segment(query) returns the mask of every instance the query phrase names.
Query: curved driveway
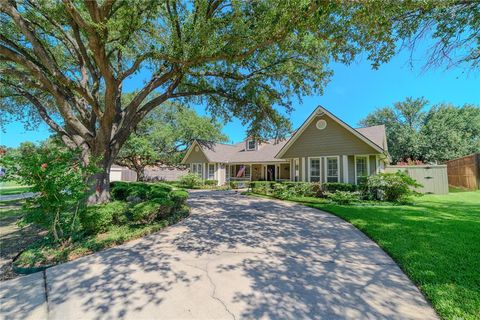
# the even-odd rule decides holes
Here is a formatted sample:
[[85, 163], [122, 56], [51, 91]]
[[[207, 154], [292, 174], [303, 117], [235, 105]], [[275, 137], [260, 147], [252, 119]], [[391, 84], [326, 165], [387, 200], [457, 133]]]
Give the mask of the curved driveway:
[[[351, 225], [332, 215], [291, 203], [242, 196], [232, 192], [192, 192], [190, 200], [192, 215], [179, 224], [147, 237], [46, 270], [45, 276], [40, 273], [1, 284], [3, 316], [20, 318], [33, 317], [56, 319], [256, 319], [340, 319], [436, 319], [436, 315], [418, 290], [387, 255], [374, 243]], [[44, 282], [47, 288], [45, 299]]]

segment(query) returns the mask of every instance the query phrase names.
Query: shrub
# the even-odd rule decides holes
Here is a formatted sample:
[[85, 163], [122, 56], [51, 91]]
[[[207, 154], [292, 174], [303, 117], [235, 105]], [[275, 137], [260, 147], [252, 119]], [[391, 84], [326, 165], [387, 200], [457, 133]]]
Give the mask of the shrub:
[[205, 180], [204, 183], [207, 186], [216, 186], [218, 184], [218, 180]]
[[173, 190], [172, 186], [165, 184], [157, 183], [159, 184], [154, 184], [150, 185], [150, 189], [147, 193], [147, 199], [162, 198], [167, 198], [169, 193]]
[[27, 201], [27, 207], [34, 209], [27, 212], [23, 218], [23, 223], [38, 223], [49, 230], [55, 241], [59, 241], [70, 238], [78, 229], [79, 225], [78, 213], [82, 208], [90, 189], [89, 185], [85, 182], [85, 178], [93, 174], [98, 170], [92, 165], [84, 166], [78, 150], [73, 151], [61, 146], [55, 142], [48, 142], [38, 147], [31, 143], [23, 143], [15, 153], [8, 153], [2, 157], [0, 165], [5, 165], [8, 172], [14, 174], [13, 178], [22, 184], [32, 186], [31, 191], [39, 194]]
[[229, 187], [232, 189], [238, 189], [248, 187], [249, 183], [248, 181], [230, 181], [229, 183]]
[[287, 185], [285, 184], [280, 183], [276, 183], [274, 184], [273, 185], [273, 194], [276, 198], [283, 199], [287, 198], [292, 195], [291, 194], [289, 189]]
[[131, 209], [132, 220], [135, 222], [145, 224], [150, 223], [159, 218], [169, 215], [174, 207], [173, 201], [169, 199], [153, 199], [148, 201], [143, 202], [136, 205]]
[[348, 183], [341, 183], [329, 182], [323, 184], [323, 190], [329, 192], [342, 191], [346, 191], [353, 192], [357, 191], [358, 187], [356, 185]]
[[345, 191], [338, 190], [334, 192], [324, 192], [325, 196], [333, 202], [344, 205], [347, 204], [358, 201], [361, 193], [357, 192]]
[[182, 207], [185, 203], [188, 198], [188, 192], [187, 192], [183, 190], [173, 190], [175, 191], [171, 191], [169, 195], [169, 199], [173, 202], [175, 208], [177, 209]]
[[88, 233], [96, 233], [105, 231], [113, 224], [117, 224], [126, 222], [126, 213], [128, 206], [125, 202], [119, 201], [114, 201], [105, 204], [93, 205], [86, 208], [80, 215], [80, 219], [83, 229]]
[[268, 195], [272, 193], [273, 191], [273, 185], [277, 183], [276, 182], [270, 181], [254, 181], [250, 183], [250, 187], [253, 193], [254, 192], [255, 193]]
[[315, 191], [312, 183], [304, 182], [292, 182], [290, 183], [291, 187], [293, 196], [300, 197], [311, 197], [316, 195], [316, 189]]
[[365, 190], [369, 198], [377, 200], [395, 202], [400, 202], [406, 200], [409, 196], [419, 194], [413, 189], [422, 186], [405, 173], [399, 171], [395, 173], [382, 173], [368, 177]]
[[113, 199], [118, 200], [124, 201], [130, 194], [130, 187], [131, 187], [130, 183], [126, 182], [116, 181], [117, 182], [112, 182], [110, 186], [111, 188], [111, 194], [113, 198]]
[[188, 174], [181, 176], [179, 181], [182, 186], [188, 188], [192, 188], [200, 186], [202, 183], [202, 179], [197, 175], [192, 173], [188, 173]]

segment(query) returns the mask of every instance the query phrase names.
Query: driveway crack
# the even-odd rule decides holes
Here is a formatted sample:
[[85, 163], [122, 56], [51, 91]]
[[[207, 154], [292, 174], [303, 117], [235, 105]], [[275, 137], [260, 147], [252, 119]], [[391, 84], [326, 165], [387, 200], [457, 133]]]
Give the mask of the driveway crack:
[[44, 286], [45, 300], [47, 312], [47, 316], [48, 318], [49, 310], [49, 299], [48, 290], [47, 279], [46, 270], [44, 270], [42, 271], [43, 275], [43, 282]]
[[196, 269], [200, 270], [204, 272], [213, 289], [212, 293], [210, 295], [211, 298], [219, 302], [224, 308], [227, 313], [231, 315], [234, 320], [236, 320], [236, 318], [234, 314], [230, 311], [224, 301], [215, 295], [216, 293], [216, 285], [210, 275], [208, 271], [208, 268], [209, 262], [207, 262], [204, 269], [200, 267], [182, 262], [183, 264]]

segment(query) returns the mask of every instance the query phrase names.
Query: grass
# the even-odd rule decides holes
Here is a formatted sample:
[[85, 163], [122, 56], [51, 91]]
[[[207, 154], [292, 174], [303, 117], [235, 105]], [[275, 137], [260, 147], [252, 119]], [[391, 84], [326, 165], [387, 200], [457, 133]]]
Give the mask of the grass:
[[15, 263], [18, 267], [29, 268], [56, 264], [65, 262], [108, 248], [136, 239], [160, 230], [179, 221], [188, 215], [188, 207], [184, 207], [183, 209], [166, 218], [147, 225], [134, 225], [130, 224], [118, 226], [113, 224], [106, 232], [83, 237], [65, 244], [59, 246], [48, 239], [44, 239], [32, 245], [19, 256]]
[[18, 184], [17, 182], [11, 181], [2, 181], [4, 182], [0, 182], [0, 195], [6, 195], [17, 194], [27, 192], [30, 190], [30, 186], [26, 186]]
[[391, 256], [422, 291], [441, 317], [445, 319], [480, 319], [480, 191], [451, 193], [447, 195], [427, 195], [415, 199], [415, 203], [410, 205], [368, 203], [346, 206], [342, 206], [329, 203], [323, 199], [313, 198], [305, 198], [289, 199], [318, 209], [330, 212], [351, 223], [375, 241]]

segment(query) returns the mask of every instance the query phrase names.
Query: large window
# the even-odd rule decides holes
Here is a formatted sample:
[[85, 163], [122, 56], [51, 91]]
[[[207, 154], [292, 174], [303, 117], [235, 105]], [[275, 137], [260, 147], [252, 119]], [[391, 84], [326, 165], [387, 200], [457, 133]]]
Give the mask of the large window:
[[208, 179], [211, 180], [215, 180], [215, 164], [208, 164]]
[[327, 157], [326, 160], [326, 170], [327, 182], [339, 182], [339, 167], [338, 158], [336, 157]]
[[193, 173], [197, 175], [201, 178], [203, 177], [203, 164], [201, 163], [193, 163], [192, 166], [192, 173]]
[[320, 158], [313, 158], [311, 159], [310, 160], [309, 166], [310, 170], [310, 182], [320, 182]]
[[369, 167], [368, 162], [368, 156], [356, 156], [356, 180], [357, 184], [361, 184], [365, 183], [368, 176]]

